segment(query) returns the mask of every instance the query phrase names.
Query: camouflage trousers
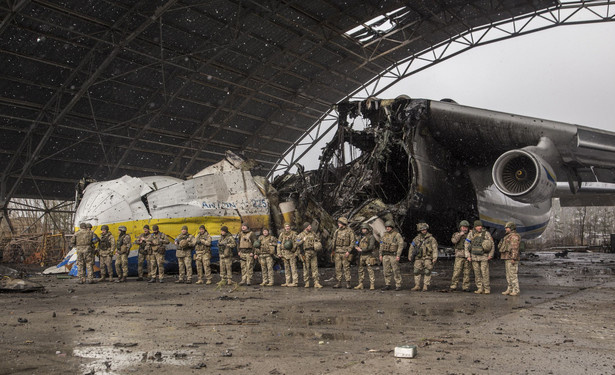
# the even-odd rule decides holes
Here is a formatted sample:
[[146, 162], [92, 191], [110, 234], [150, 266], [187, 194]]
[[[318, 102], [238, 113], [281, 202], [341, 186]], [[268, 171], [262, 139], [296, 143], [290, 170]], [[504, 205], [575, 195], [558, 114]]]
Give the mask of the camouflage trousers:
[[203, 275], [207, 281], [211, 281], [212, 277], [210, 263], [211, 258], [211, 254], [207, 251], [197, 251], [195, 255], [195, 260], [198, 277], [198, 281], [199, 280], [203, 281]]
[[179, 280], [191, 281], [192, 279], [192, 258], [191, 254], [183, 257], [177, 257], [179, 269]]
[[510, 260], [505, 260], [505, 267], [507, 284], [507, 291], [511, 292], [520, 293], [518, 278], [518, 273], [519, 261], [515, 261], [514, 263]]
[[164, 276], [164, 254], [156, 253], [156, 252], [148, 255], [149, 270], [148, 275], [151, 279], [155, 279], [157, 272], [159, 280], [163, 280]]
[[262, 282], [269, 285], [273, 285], [274, 283], [273, 259], [271, 255], [265, 254], [267, 255], [260, 255], [259, 258], [260, 263], [262, 272]]
[[431, 274], [433, 267], [433, 260], [430, 258], [423, 259], [416, 259], [414, 263], [414, 268], [413, 270], [415, 283], [415, 287], [419, 287], [421, 283], [421, 278], [423, 278], [423, 287], [428, 287], [431, 282]]
[[450, 287], [452, 289], [456, 289], [458, 285], [460, 279], [463, 273], [462, 286], [463, 290], [470, 290], [470, 280], [471, 266], [469, 261], [464, 257], [456, 257], [455, 260], [453, 274]]
[[123, 277], [127, 277], [128, 275], [128, 253], [123, 253], [125, 254], [117, 254], [115, 263], [115, 267], [116, 273], [120, 278]]
[[99, 261], [101, 278], [105, 278], [109, 275], [109, 277], [111, 281], [113, 277], [112, 260], [112, 255], [102, 254], [101, 254], [99, 258]]
[[297, 256], [292, 252], [284, 250], [283, 255], [285, 274], [286, 285], [298, 284], [299, 280], [297, 266]]
[[[92, 277], [94, 277], [94, 273], [95, 261], [96, 255], [94, 251], [91, 251], [87, 253], [86, 260], [91, 267], [92, 269]], [[86, 268], [87, 270], [87, 267]]]
[[84, 251], [77, 250], [77, 261], [76, 259], [78, 277], [81, 282], [84, 282], [86, 278], [86, 268], [87, 270], [87, 280], [92, 282], [93, 278], [93, 269], [92, 265], [89, 260], [89, 252], [84, 250]]
[[490, 286], [489, 265], [488, 260], [474, 260], [471, 262], [473, 267], [475, 278], [475, 282], [478, 289], [486, 292], [490, 292]]
[[143, 278], [144, 274], [144, 264], [145, 262], [149, 268], [149, 264], [147, 264], [146, 260], [148, 259], [148, 255], [147, 254], [140, 251], [138, 253], [138, 276], [139, 278]]
[[337, 252], [336, 250], [334, 259], [335, 263], [335, 269], [336, 279], [338, 282], [342, 282], [342, 276], [344, 276], [346, 282], [351, 282], [350, 266], [350, 262], [349, 257], [345, 256], [345, 252]]
[[396, 255], [382, 255], [383, 266], [383, 270], [385, 282], [385, 286], [390, 286], [391, 282], [391, 275], [394, 278], [396, 287], [401, 288], [402, 283], [402, 279], [401, 274], [399, 263], [396, 258]]
[[229, 285], [232, 283], [232, 259], [233, 258], [230, 257], [226, 258], [220, 258], [220, 272], [221, 282], [224, 282], [226, 279]]
[[319, 275], [318, 266], [317, 253], [313, 250], [306, 250], [304, 254], [303, 269], [303, 278], [306, 285], [310, 282], [310, 273], [312, 279], [314, 283], [319, 283]]
[[362, 284], [365, 276], [365, 268], [367, 268], [367, 272], [370, 280], [370, 285], [374, 285], [375, 281], [374, 271], [372, 267], [373, 257], [372, 255], [361, 255], [359, 259], [358, 266], [358, 270], [359, 284]]
[[253, 275], [254, 263], [254, 259], [253, 255], [251, 256], [249, 252], [241, 251], [239, 252], [241, 271], [241, 275], [242, 277], [241, 282], [247, 283], [251, 283]]

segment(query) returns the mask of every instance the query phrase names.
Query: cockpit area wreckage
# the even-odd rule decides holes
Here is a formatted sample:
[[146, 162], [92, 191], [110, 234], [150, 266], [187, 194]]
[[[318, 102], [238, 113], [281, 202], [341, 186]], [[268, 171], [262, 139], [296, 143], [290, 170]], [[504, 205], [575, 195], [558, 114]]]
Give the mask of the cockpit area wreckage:
[[[164, 176], [137, 178], [125, 176], [117, 180], [89, 184], [82, 193], [74, 222], [90, 221], [97, 229], [106, 223], [115, 234], [119, 225], [127, 225], [129, 233], [139, 234], [144, 224], [159, 224], [163, 232], [172, 237], [178, 236], [181, 225], [187, 225], [191, 234], [203, 223], [217, 240], [220, 226], [227, 225], [232, 233], [237, 233], [242, 221], [257, 231], [265, 226], [279, 230], [285, 221], [291, 221], [297, 230], [305, 222], [310, 222], [326, 242], [336, 228], [336, 217], [347, 216], [353, 229], [368, 221], [377, 235], [384, 230], [383, 221], [394, 220], [406, 239], [414, 235], [415, 224], [421, 220], [429, 223], [431, 232], [444, 244], [459, 221], [480, 218], [496, 238], [503, 235], [505, 222], [513, 221], [524, 238], [535, 238], [543, 232], [549, 222], [552, 198], [559, 196], [562, 206], [615, 205], [615, 133], [569, 124], [463, 106], [449, 100], [437, 101], [400, 97], [388, 100], [372, 98], [362, 101], [341, 102], [334, 106], [339, 116], [337, 134], [324, 148], [317, 171], [305, 171], [300, 165], [297, 173], [278, 176], [271, 184], [264, 178], [250, 174], [253, 163], [229, 152], [224, 160], [199, 172], [186, 181]], [[172, 244], [167, 250], [167, 260], [173, 260], [174, 248]], [[346, 162], [350, 150], [354, 158]], [[214, 258], [218, 248], [214, 240]]]

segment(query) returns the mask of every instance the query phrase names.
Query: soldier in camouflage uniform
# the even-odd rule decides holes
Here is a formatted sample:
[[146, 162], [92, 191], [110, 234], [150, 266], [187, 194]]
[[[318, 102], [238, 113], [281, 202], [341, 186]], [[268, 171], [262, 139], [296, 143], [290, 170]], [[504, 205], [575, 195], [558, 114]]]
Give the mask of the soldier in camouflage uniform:
[[286, 282], [280, 286], [296, 287], [298, 284], [297, 258], [298, 254], [297, 243], [296, 244], [297, 233], [292, 230], [289, 223], [284, 223], [284, 231], [278, 236], [278, 255], [282, 258], [284, 262], [285, 276]]
[[322, 288], [322, 286], [319, 282], [319, 277], [317, 253], [318, 248], [322, 249], [321, 241], [318, 235], [312, 231], [312, 226], [308, 223], [304, 223], [304, 230], [298, 235], [296, 240], [298, 248], [303, 250], [303, 269], [304, 287], [309, 289], [310, 283], [310, 273], [314, 284], [314, 288]]
[[221, 226], [221, 237], [218, 243], [220, 262], [220, 285], [228, 284], [229, 285], [233, 284], [232, 277], [232, 260], [233, 254], [232, 250], [236, 247], [236, 243], [234, 238], [229, 232], [227, 226]]
[[137, 281], [142, 281], [144, 276], [144, 269], [143, 265], [147, 259], [148, 273], [149, 277], [149, 268], [151, 268], [149, 257], [149, 250], [147, 244], [147, 239], [150, 234], [150, 228], [147, 224], [143, 226], [143, 233], [136, 239], [134, 243], [139, 246], [138, 253], [138, 276]]
[[113, 281], [113, 277], [112, 260], [114, 250], [116, 246], [116, 242], [114, 237], [109, 231], [109, 227], [106, 225], [101, 225], [101, 235], [98, 249], [99, 251], [99, 260], [101, 276], [101, 282], [106, 280], [106, 275], [109, 274], [109, 282]]
[[475, 282], [477, 287], [476, 294], [490, 294], [489, 260], [493, 258], [494, 252], [493, 239], [490, 233], [483, 228], [483, 223], [479, 220], [474, 221], [474, 229], [470, 231], [466, 239], [465, 248], [465, 254], [468, 261], [470, 261], [473, 267], [475, 276]]
[[166, 253], [166, 249], [165, 245], [170, 242], [165, 234], [159, 231], [159, 226], [155, 223], [152, 227], [152, 232], [147, 239], [147, 246], [149, 247], [151, 263], [149, 274], [150, 280], [147, 282], [152, 283], [156, 281], [156, 271], [158, 271], [158, 281], [163, 284], [164, 274], [164, 258]]
[[203, 276], [205, 276], [207, 286], [212, 283], [212, 279], [210, 263], [211, 257], [211, 245], [212, 239], [203, 224], [199, 228], [199, 232], [195, 239], [196, 244], [195, 247], [195, 260], [198, 277], [196, 284], [203, 284]]
[[507, 222], [505, 225], [506, 234], [500, 243], [500, 247], [501, 259], [505, 260], [505, 265], [507, 284], [507, 290], [501, 293], [505, 295], [517, 296], [520, 292], [518, 278], [518, 269], [520, 257], [520, 249], [521, 237], [516, 230], [516, 224], [512, 222]]
[[450, 287], [451, 291], [456, 290], [458, 283], [463, 273], [462, 286], [463, 291], [469, 292], [470, 288], [470, 280], [471, 266], [465, 256], [465, 240], [467, 237], [470, 225], [468, 221], [464, 220], [459, 223], [459, 231], [453, 234], [451, 240], [454, 246], [455, 252], [455, 258], [454, 269]]
[[86, 227], [92, 234], [92, 238], [90, 246], [90, 249], [86, 258], [86, 260], [89, 264], [92, 269], [92, 279], [94, 276], [95, 259], [98, 254], [98, 250], [97, 246], [100, 240], [97, 234], [93, 231], [93, 227], [91, 223], [87, 222], [89, 223], [86, 223]]
[[192, 252], [196, 243], [194, 235], [188, 233], [188, 228], [185, 224], [181, 229], [181, 232], [175, 240], [176, 250], [176, 256], [178, 261], [179, 271], [179, 275], [176, 283], [181, 283], [192, 284]]
[[263, 228], [262, 233], [254, 244], [255, 258], [259, 259], [262, 272], [262, 281], [261, 286], [274, 286], [274, 279], [273, 264], [274, 266], [273, 256], [276, 252], [277, 240], [274, 236], [270, 235], [270, 232], [268, 228]]
[[118, 279], [114, 282], [125, 282], [128, 275], [128, 257], [132, 243], [130, 235], [126, 233], [127, 229], [125, 226], [118, 226], [119, 234], [118, 239], [116, 245], [116, 255], [117, 255], [115, 264], [116, 272]]
[[238, 234], [239, 240], [238, 254], [240, 258], [241, 272], [242, 278], [239, 285], [251, 285], [251, 281], [253, 276], [254, 262], [254, 256], [253, 243], [257, 238], [254, 232], [251, 231], [247, 223], [242, 223], [241, 232]]
[[350, 283], [351, 279], [350, 268], [350, 261], [349, 257], [355, 242], [355, 234], [348, 226], [348, 220], [344, 217], [340, 217], [338, 220], [338, 229], [333, 233], [334, 254], [335, 268], [337, 284], [332, 287], [335, 288], [340, 288], [341, 286], [342, 274], [346, 281], [346, 288], [350, 290], [351, 286]]
[[382, 235], [380, 243], [380, 259], [383, 264], [383, 270], [385, 282], [385, 287], [381, 290], [390, 290], [391, 276], [393, 276], [395, 281], [397, 291], [401, 290], [402, 280], [399, 264], [400, 259], [403, 248], [403, 237], [394, 229], [395, 225], [393, 221], [386, 221], [385, 226], [386, 232]]
[[87, 230], [86, 223], [80, 223], [80, 229], [75, 234], [71, 240], [71, 247], [76, 247], [77, 258], [76, 262], [78, 273], [79, 284], [82, 284], [86, 282], [86, 266], [87, 268], [87, 281], [90, 285], [93, 281], [93, 270], [90, 263], [86, 259], [91, 246], [92, 236], [91, 231]]
[[414, 260], [414, 269], [413, 267], [415, 285], [411, 290], [416, 291], [420, 290], [421, 278], [423, 278], [423, 286], [422, 291], [427, 291], [431, 281], [431, 274], [433, 267], [437, 261], [438, 257], [438, 245], [436, 240], [428, 231], [429, 227], [427, 223], [417, 223], [417, 229], [420, 233], [414, 238], [411, 244], [411, 248], [409, 260]]
[[361, 234], [359, 238], [356, 242], [355, 250], [359, 253], [360, 256], [358, 264], [358, 268], [359, 284], [353, 289], [364, 289], [363, 281], [365, 276], [365, 267], [367, 270], [370, 282], [370, 290], [375, 290], [375, 280], [374, 271], [372, 265], [375, 259], [374, 257], [374, 253], [376, 249], [376, 240], [372, 233], [371, 226], [365, 222], [361, 227]]

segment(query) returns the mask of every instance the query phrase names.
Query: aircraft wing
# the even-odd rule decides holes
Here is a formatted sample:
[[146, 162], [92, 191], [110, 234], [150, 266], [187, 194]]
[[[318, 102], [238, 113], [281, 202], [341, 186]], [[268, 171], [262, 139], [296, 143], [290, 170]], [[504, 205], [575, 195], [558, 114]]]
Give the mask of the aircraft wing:
[[615, 133], [577, 125], [469, 107], [449, 102], [429, 101], [429, 130], [434, 138], [473, 168], [491, 168], [493, 182], [499, 191], [516, 201], [532, 204], [554, 197], [560, 197], [562, 205], [615, 205]]

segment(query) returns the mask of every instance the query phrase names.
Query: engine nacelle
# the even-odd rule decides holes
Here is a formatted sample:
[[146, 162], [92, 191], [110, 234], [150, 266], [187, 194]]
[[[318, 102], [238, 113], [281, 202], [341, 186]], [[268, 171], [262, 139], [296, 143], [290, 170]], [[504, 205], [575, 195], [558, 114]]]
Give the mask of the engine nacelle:
[[523, 149], [507, 151], [496, 160], [492, 169], [492, 176], [496, 187], [504, 194], [517, 201], [524, 203], [538, 203], [550, 199], [553, 195], [556, 189], [556, 177], [550, 165], [539, 156], [534, 153]]

